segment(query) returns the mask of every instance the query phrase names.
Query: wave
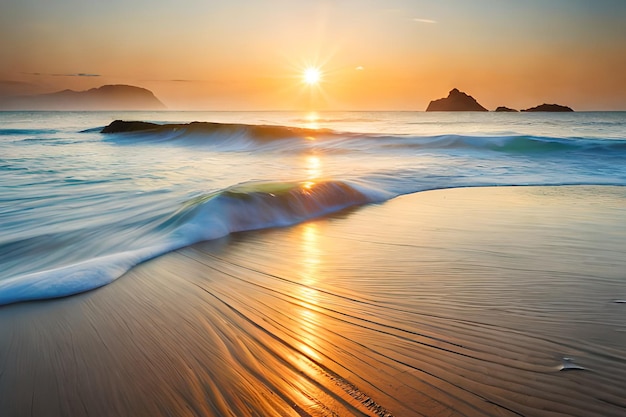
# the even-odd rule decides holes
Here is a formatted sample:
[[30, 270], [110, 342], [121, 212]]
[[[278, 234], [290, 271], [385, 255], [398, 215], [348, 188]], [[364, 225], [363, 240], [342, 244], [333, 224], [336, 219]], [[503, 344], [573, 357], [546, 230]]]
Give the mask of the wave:
[[326, 180], [318, 182], [308, 181], [296, 183], [284, 182], [276, 182], [272, 183], [258, 182], [245, 183], [214, 193], [197, 197], [187, 202], [182, 210], [174, 216], [174, 221], [179, 222], [182, 218], [184, 225], [175, 233], [193, 237], [192, 241], [196, 241], [213, 239], [234, 232], [292, 225], [308, 219], [339, 211], [349, 207], [383, 201], [393, 196], [384, 191], [347, 182]]
[[14, 129], [0, 129], [0, 136], [26, 135], [35, 135], [52, 134], [57, 133], [57, 130], [51, 129], [18, 129], [12, 128]]
[[291, 119], [292, 122], [299, 123], [344, 123], [349, 122], [368, 123], [372, 123], [380, 121], [381, 119], [374, 118], [368, 117], [347, 117], [325, 118], [321, 118], [297, 118]]
[[531, 136], [474, 136], [452, 135], [438, 135], [427, 137], [412, 137], [408, 136], [402, 137], [392, 136], [380, 137], [384, 147], [391, 148], [442, 149], [450, 149], [461, 148], [516, 153], [534, 153], [568, 151], [603, 151], [626, 150], [626, 140], [613, 140], [578, 138], [562, 138]]
[[313, 218], [340, 211], [347, 208], [385, 200], [394, 196], [390, 193], [360, 184], [333, 180], [315, 182], [253, 182], [236, 185], [220, 191], [198, 196], [186, 202], [181, 208], [159, 224], [150, 233], [155, 237], [151, 246], [85, 260], [71, 265], [6, 279], [0, 281], [0, 305], [24, 301], [63, 297], [97, 288], [113, 281], [135, 265], [160, 255], [201, 241], [216, 239], [236, 232], [292, 225]]
[[401, 151], [412, 150], [450, 150], [459, 149], [516, 154], [533, 154], [567, 152], [613, 153], [626, 152], [626, 139], [569, 138], [525, 135], [484, 136], [452, 135], [419, 136], [411, 135], [387, 135], [337, 131], [330, 129], [315, 129], [275, 125], [261, 125], [231, 124], [207, 122], [194, 122], [186, 124], [158, 124], [147, 122], [117, 120], [100, 130], [104, 134], [113, 134], [111, 141], [121, 144], [157, 143], [172, 143], [201, 148], [205, 147], [225, 151], [249, 150], [294, 151], [308, 150], [312, 147], [337, 151], [343, 148], [347, 150]]
[[78, 132], [80, 133], [99, 133], [105, 128], [101, 126], [98, 127], [96, 127], [85, 129]]
[[140, 142], [155, 143], [169, 142], [202, 147], [212, 147], [219, 146], [221, 150], [244, 150], [278, 144], [276, 143], [292, 140], [299, 142], [314, 141], [323, 138], [346, 136], [329, 129], [314, 129], [275, 125], [255, 125], [231, 123], [201, 122], [194, 122], [182, 124], [158, 124], [149, 122], [116, 120], [99, 131], [104, 134], [114, 134], [111, 140], [117, 143], [132, 144]]

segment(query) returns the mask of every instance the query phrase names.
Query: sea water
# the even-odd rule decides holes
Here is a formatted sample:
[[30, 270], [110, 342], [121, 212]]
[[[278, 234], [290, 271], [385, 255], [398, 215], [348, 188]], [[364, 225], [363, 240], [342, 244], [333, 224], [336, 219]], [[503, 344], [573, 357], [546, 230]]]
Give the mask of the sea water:
[[[0, 112], [0, 304], [71, 295], [107, 284], [141, 261], [200, 241], [215, 239], [234, 232], [290, 225], [358, 205], [382, 202], [403, 194], [443, 188], [515, 185], [626, 185], [626, 112], [540, 113], [329, 112], [325, 113], [259, 112]], [[118, 118], [176, 125], [144, 131], [104, 134], [101, 129]]]

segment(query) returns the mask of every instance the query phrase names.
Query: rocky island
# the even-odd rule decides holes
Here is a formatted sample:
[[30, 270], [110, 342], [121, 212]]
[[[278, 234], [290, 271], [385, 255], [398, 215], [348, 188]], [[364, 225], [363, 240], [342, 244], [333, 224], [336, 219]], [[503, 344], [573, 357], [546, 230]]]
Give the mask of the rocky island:
[[167, 107], [148, 89], [129, 85], [105, 85], [100, 87], [82, 91], [65, 90], [53, 93], [23, 96], [16, 96], [4, 98], [0, 103], [0, 109], [11, 110], [162, 110]]
[[518, 112], [518, 110], [506, 107], [507, 106], [500, 106], [496, 108], [495, 112]]
[[523, 112], [573, 112], [574, 110], [570, 107], [557, 104], [545, 104], [545, 103], [538, 106], [527, 109], [521, 110]]
[[427, 112], [432, 111], [477, 111], [486, 112], [488, 110], [478, 103], [473, 97], [462, 92], [455, 88], [449, 92], [448, 97], [431, 101], [426, 110]]

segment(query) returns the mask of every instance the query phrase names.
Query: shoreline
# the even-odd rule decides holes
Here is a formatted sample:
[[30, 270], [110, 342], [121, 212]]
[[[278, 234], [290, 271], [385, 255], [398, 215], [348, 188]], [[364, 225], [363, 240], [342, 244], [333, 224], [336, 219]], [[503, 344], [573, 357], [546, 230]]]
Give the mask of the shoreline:
[[268, 415], [437, 415], [551, 415], [618, 416], [626, 410], [620, 387], [626, 384], [626, 328], [623, 323], [626, 260], [620, 248], [626, 247], [626, 190], [622, 187], [598, 186], [464, 188], [421, 192], [285, 228], [239, 233], [219, 240], [196, 244], [145, 262], [105, 287], [64, 299], [0, 306], [0, 408], [4, 415]]

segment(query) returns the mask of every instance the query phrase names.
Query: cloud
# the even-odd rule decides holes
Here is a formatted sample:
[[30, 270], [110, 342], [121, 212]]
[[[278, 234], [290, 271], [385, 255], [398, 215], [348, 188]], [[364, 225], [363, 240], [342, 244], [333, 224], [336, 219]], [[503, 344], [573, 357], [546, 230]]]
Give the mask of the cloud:
[[28, 75], [43, 76], [53, 76], [74, 77], [98, 77], [102, 76], [100, 74], [86, 73], [50, 73], [30, 72], [26, 72], [22, 74], [24, 74]]
[[49, 74], [55, 76], [74, 77], [98, 77], [102, 76], [100, 74], [82, 73], [72, 73], [68, 74]]
[[25, 82], [20, 81], [8, 80], [0, 80], [0, 86], [6, 85], [15, 86], [32, 86], [33, 84]]
[[423, 23], [431, 24], [435, 24], [438, 23], [437, 21], [430, 19], [416, 18], [411, 19], [416, 22]]
[[141, 80], [142, 81], [152, 83], [204, 83], [208, 81], [204, 80], [190, 80], [182, 78], [163, 79], [159, 79], [150, 78]]

